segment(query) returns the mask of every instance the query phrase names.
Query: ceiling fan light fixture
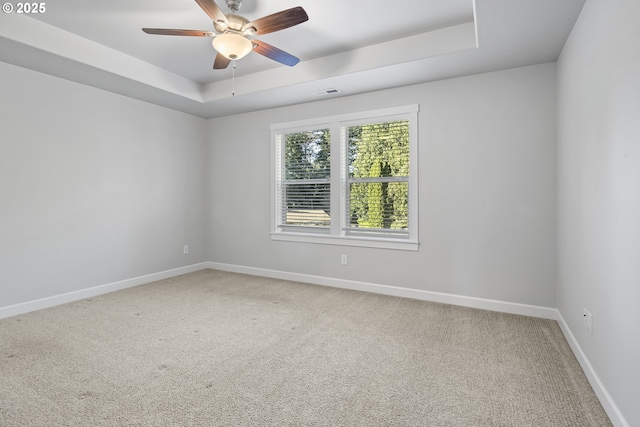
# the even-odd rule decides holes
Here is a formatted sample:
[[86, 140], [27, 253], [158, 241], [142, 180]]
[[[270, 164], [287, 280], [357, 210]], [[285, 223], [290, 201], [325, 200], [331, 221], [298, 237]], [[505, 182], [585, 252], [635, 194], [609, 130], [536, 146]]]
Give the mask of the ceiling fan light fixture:
[[239, 34], [228, 32], [214, 38], [212, 42], [213, 46], [220, 54], [229, 59], [234, 60], [241, 59], [254, 49], [251, 41]]

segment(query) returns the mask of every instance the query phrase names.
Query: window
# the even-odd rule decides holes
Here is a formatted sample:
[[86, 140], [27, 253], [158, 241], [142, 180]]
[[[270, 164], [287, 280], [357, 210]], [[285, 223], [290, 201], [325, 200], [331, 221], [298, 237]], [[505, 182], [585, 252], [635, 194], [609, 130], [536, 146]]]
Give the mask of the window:
[[272, 125], [274, 177], [273, 184], [273, 239], [347, 245], [417, 250], [417, 105], [368, 112]]
[[282, 203], [281, 227], [303, 227], [326, 228], [330, 226], [330, 179], [331, 175], [330, 160], [330, 134], [329, 129], [319, 129], [306, 131], [284, 134], [283, 166], [281, 183]]

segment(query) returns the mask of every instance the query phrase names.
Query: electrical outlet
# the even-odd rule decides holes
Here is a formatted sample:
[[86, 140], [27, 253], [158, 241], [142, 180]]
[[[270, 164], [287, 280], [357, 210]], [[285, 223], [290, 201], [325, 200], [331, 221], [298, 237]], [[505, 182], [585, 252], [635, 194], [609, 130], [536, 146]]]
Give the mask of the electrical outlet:
[[342, 254], [341, 257], [341, 265], [345, 266], [348, 265], [348, 259], [346, 254]]
[[188, 245], [184, 245], [183, 248], [183, 254], [185, 255], [189, 253], [189, 247]]

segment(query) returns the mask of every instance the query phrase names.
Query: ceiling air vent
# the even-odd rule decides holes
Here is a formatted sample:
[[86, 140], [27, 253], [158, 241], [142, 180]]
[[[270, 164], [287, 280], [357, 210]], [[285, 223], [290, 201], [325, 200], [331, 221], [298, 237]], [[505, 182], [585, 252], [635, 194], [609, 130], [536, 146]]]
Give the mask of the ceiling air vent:
[[317, 96], [323, 96], [336, 94], [341, 92], [339, 89], [335, 88], [329, 88], [331, 89], [326, 89], [313, 92], [314, 95]]

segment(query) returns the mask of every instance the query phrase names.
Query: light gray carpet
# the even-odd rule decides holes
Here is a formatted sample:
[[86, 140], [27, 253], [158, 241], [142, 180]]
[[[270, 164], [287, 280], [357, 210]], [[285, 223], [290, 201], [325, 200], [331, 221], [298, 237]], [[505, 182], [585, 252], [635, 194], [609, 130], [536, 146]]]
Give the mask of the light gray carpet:
[[468, 426], [604, 426], [611, 425], [555, 322], [547, 320], [216, 271], [206, 270], [0, 321], [0, 426]]

